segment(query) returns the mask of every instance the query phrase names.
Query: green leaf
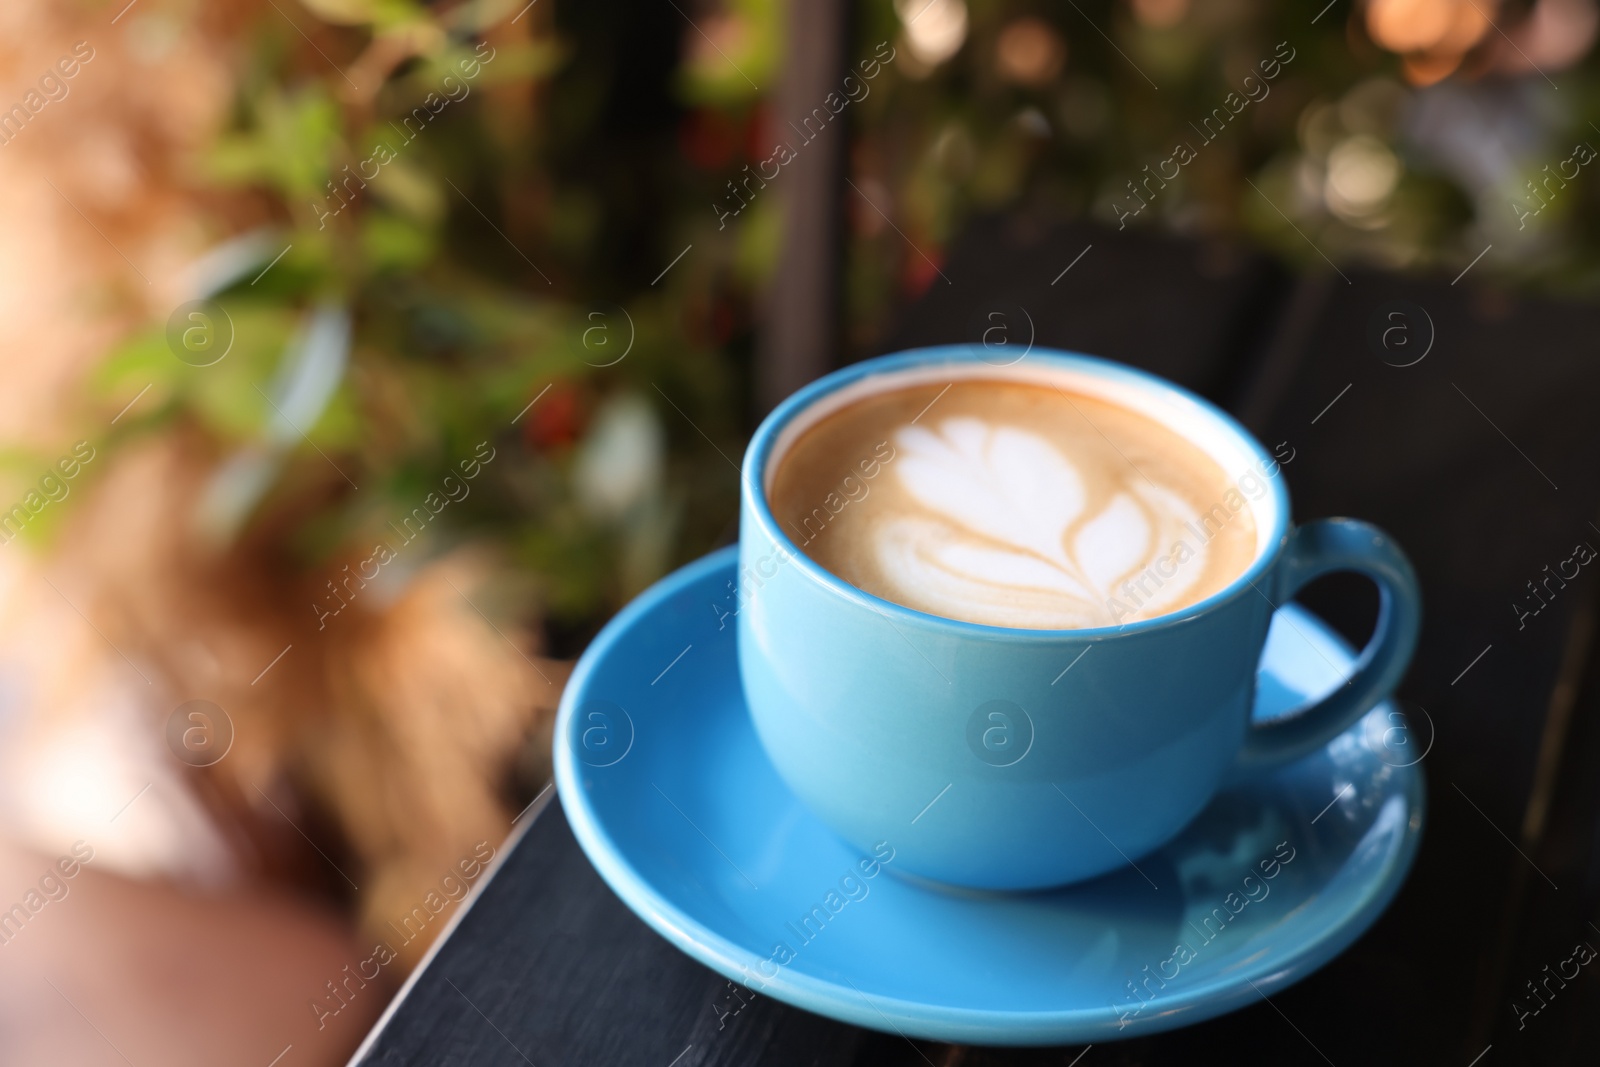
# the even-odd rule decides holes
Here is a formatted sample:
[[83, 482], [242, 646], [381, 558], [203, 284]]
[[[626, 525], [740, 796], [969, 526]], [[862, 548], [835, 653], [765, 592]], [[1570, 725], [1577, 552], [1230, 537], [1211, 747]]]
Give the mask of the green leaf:
[[363, 221], [361, 233], [362, 248], [369, 268], [374, 273], [407, 271], [420, 268], [435, 254], [437, 243], [431, 231], [411, 220], [383, 211], [373, 211]]

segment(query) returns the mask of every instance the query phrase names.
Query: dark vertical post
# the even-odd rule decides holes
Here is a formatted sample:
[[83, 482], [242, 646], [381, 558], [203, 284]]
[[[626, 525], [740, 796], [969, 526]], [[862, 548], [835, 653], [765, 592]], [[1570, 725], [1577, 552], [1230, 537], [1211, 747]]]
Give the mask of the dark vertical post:
[[[775, 102], [776, 135], [798, 153], [774, 185], [782, 204], [782, 243], [772, 287], [765, 299], [755, 370], [757, 414], [763, 414], [796, 389], [840, 362], [845, 179], [849, 141], [845, 114], [833, 115], [823, 102], [830, 92], [839, 92], [846, 65], [846, 50], [850, 35], [851, 0], [787, 0], [785, 16], [784, 67]], [[828, 121], [820, 131], [804, 122], [816, 108]]]

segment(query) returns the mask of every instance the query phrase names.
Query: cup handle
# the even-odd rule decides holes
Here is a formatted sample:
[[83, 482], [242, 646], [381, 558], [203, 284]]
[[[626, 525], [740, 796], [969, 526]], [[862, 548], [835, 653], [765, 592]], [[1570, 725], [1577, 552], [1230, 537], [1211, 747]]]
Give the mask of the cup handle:
[[1370, 577], [1379, 588], [1380, 606], [1375, 631], [1362, 651], [1347, 682], [1300, 713], [1266, 723], [1251, 725], [1234, 771], [1246, 775], [1279, 766], [1324, 747], [1392, 691], [1400, 682], [1416, 646], [1421, 618], [1421, 592], [1412, 565], [1391, 537], [1375, 526], [1358, 520], [1338, 518], [1315, 521], [1293, 529], [1276, 566], [1274, 606], [1282, 604], [1311, 581], [1333, 571], [1351, 571]]

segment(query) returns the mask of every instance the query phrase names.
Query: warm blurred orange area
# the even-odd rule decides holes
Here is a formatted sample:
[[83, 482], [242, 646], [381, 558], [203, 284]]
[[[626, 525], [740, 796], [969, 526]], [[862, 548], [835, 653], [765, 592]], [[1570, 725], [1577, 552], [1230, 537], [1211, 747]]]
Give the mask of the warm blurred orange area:
[[230, 100], [233, 77], [227, 31], [253, 5], [229, 2], [196, 21], [181, 6], [143, 0], [145, 23], [133, 23], [137, 7], [122, 19], [141, 28], [110, 24], [114, 6], [28, 2], [0, 5], [0, 136], [0, 192], [7, 207], [5, 241], [0, 246], [0, 348], [7, 352], [0, 418], [7, 441], [54, 442], [80, 404], [82, 376], [113, 340], [154, 311], [171, 306], [184, 284], [183, 269], [211, 240], [191, 195], [194, 159], [219, 128]]
[[[117, 345], [191, 296], [203, 255], [237, 232], [273, 219], [248, 191], [217, 192], [206, 162], [252, 69], [251, 28], [267, 17], [317, 63], [318, 48], [335, 49], [316, 13], [338, 4], [179, 0], [28, 0], [0, 5], [0, 201], [7, 205], [0, 249], [0, 457], [4, 457], [0, 597], [0, 1063], [267, 1064], [292, 1044], [294, 1064], [341, 1064], [470, 889], [438, 889], [480, 840], [493, 854], [512, 824], [494, 767], [514, 760], [536, 714], [554, 707], [562, 669], [552, 663], [546, 678], [509, 641], [531, 639], [508, 623], [501, 635], [461, 597], [483, 579], [482, 561], [454, 556], [382, 603], [376, 595], [321, 641], [309, 606], [319, 592], [286, 581], [281, 538], [267, 531], [218, 553], [191, 522], [220, 456], [184, 425], [107, 448], [104, 438], [170, 401], [160, 388], [99, 397], [93, 376]], [[186, 766], [168, 741], [168, 712], [199, 696], [228, 709], [227, 761]], [[404, 32], [382, 38], [349, 69], [375, 92], [409, 49]], [[39, 883], [76, 840], [95, 856], [72, 879]], [[386, 937], [394, 954], [372, 977], [349, 977]], [[387, 932], [417, 913], [407, 934]]]
[[1516, 75], [1532, 70], [1559, 71], [1581, 59], [1593, 42], [1600, 17], [1592, 0], [1537, 0], [1525, 16], [1515, 11], [1503, 11], [1500, 0], [1368, 0], [1365, 27], [1375, 43], [1404, 57], [1404, 71], [1411, 84], [1422, 86], [1439, 82], [1461, 68], [1471, 52], [1482, 47], [1481, 69]]

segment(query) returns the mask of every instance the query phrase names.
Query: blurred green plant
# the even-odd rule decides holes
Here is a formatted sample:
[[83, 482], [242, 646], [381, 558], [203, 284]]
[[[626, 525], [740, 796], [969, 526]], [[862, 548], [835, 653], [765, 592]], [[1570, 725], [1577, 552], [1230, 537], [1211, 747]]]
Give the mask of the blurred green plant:
[[589, 305], [573, 294], [607, 204], [572, 211], [588, 192], [581, 182], [562, 183], [549, 138], [552, 81], [569, 63], [572, 51], [523, 3], [489, 0], [434, 7], [406, 0], [302, 0], [322, 21], [307, 40], [267, 8], [239, 83], [231, 127], [207, 150], [198, 170], [237, 215], [242, 203], [262, 224], [224, 242], [196, 266], [192, 306], [128, 341], [101, 369], [99, 385], [107, 397], [125, 398], [150, 382], [152, 397], [115, 428], [121, 439], [180, 430], [196, 435], [215, 462], [210, 484], [191, 520], [216, 545], [230, 544], [257, 526], [291, 524], [285, 547], [309, 570], [338, 555], [364, 554], [485, 440], [499, 452], [466, 500], [451, 507], [437, 550], [464, 539], [488, 543], [537, 593], [537, 615], [580, 634], [680, 559], [703, 552], [720, 533], [738, 486], [713, 449], [735, 454], [740, 409], [727, 357], [682, 327], [683, 288], [704, 278], [685, 264], [667, 286], [613, 286], [615, 302]]
[[[1454, 273], [1494, 242], [1485, 271], [1540, 288], [1592, 291], [1600, 278], [1600, 184], [1586, 174], [1560, 186], [1546, 213], [1520, 231], [1517, 205], [1541, 206], [1528, 187], [1582, 142], [1600, 147], [1600, 132], [1587, 121], [1600, 104], [1593, 47], [1598, 16], [1594, 0], [1502, 4], [1488, 0], [1370, 0], [1357, 4], [1106, 0], [1054, 6], [1031, 0], [878, 0], [860, 5], [854, 56], [888, 39], [900, 56], [854, 110], [852, 176], [895, 223], [853, 198], [848, 292], [851, 346], [870, 352], [900, 306], [929, 286], [948, 246], [969, 216], [998, 210], [1035, 224], [1088, 217], [1107, 225], [1248, 238], [1311, 270], [1326, 270], [1326, 262]], [[1183, 143], [1197, 156], [1174, 179], [1144, 182]], [[1229, 119], [1214, 137], [1199, 128], [1217, 108]]]
[[[785, 19], [779, 0], [709, 0], [652, 6], [484, 0], [426, 6], [413, 0], [303, 0], [310, 43], [270, 10], [253, 36], [230, 130], [209, 151], [200, 173], [236, 198], [218, 231], [238, 233], [239, 204], [261, 223], [208, 256], [195, 290], [231, 316], [233, 348], [221, 363], [199, 369], [173, 358], [164, 323], [128, 343], [102, 375], [107, 394], [124, 398], [151, 381], [159, 401], [117, 427], [126, 436], [184, 423], [215, 449], [219, 481], [195, 520], [223, 541], [273, 515], [298, 515], [293, 544], [308, 562], [356, 547], [487, 437], [510, 452], [450, 519], [455, 536], [488, 539], [538, 585], [545, 614], [583, 629], [676, 561], [700, 553], [731, 532], [752, 328], [777, 259], [783, 175], [724, 227], [717, 206], [788, 135], [770, 103], [781, 73]], [[1593, 0], [1516, 5], [1460, 0], [1373, 0], [1351, 5], [1179, 0], [865, 0], [845, 53], [852, 66], [887, 42], [896, 55], [848, 111], [851, 178], [877, 208], [849, 196], [846, 357], [873, 352], [895, 312], [932, 283], [950, 242], [973, 213], [1002, 211], [1037, 225], [1074, 218], [1208, 235], [1246, 235], [1315, 270], [1333, 262], [1456, 271], [1494, 241], [1495, 254], [1476, 269], [1552, 288], [1592, 288], [1600, 262], [1600, 185], [1586, 171], [1522, 229], [1540, 167], [1570, 158], [1596, 101]], [[1564, 35], [1509, 49], [1487, 20], [1517, 36], [1534, 9], [1572, 21]], [[1195, 152], [1174, 178], [1148, 182], [1182, 143]], [[1537, 71], [1519, 67], [1533, 49], [1559, 47]]]

